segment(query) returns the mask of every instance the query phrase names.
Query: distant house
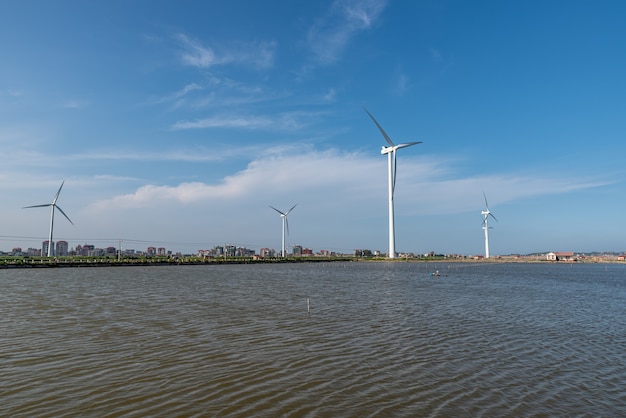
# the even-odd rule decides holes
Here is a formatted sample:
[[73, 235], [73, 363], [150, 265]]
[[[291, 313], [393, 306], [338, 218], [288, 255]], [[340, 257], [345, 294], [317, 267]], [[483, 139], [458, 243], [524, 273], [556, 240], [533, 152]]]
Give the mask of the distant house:
[[573, 252], [551, 252], [546, 255], [546, 259], [549, 261], [576, 261], [576, 259]]
[[619, 261], [626, 261], [626, 254], [622, 254], [618, 256], [617, 259]]

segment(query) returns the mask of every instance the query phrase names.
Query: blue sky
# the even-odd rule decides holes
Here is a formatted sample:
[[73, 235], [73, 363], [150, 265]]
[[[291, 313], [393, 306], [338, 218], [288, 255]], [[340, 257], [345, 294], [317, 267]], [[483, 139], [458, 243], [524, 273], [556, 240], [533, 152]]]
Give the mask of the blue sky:
[[379, 152], [386, 143], [362, 107], [372, 113], [395, 142], [424, 141], [419, 145], [399, 150], [395, 193], [397, 251], [478, 254], [485, 252], [480, 212], [484, 209], [483, 191], [498, 222], [490, 222], [491, 255], [548, 251], [626, 251], [624, 142], [626, 129], [626, 2], [544, 1], [509, 2], [340, 0], [334, 1], [235, 1], [41, 1], [3, 2], [0, 9], [0, 145], [4, 157], [0, 167], [0, 249], [39, 247], [48, 234], [49, 210], [22, 206], [50, 203], [62, 181], [66, 181], [58, 203], [75, 225], [57, 216], [54, 237], [75, 244], [116, 245], [121, 238], [127, 248], [144, 249], [150, 244], [188, 252], [225, 244], [281, 249], [281, 219], [268, 205], [285, 210], [298, 203], [289, 217], [288, 245], [345, 252], [360, 248], [387, 251], [387, 158]]

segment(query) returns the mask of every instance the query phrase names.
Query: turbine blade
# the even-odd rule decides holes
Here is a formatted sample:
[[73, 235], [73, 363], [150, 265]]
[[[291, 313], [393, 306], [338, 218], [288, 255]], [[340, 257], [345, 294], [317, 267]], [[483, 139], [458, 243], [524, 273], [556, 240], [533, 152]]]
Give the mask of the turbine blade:
[[284, 216], [285, 216], [285, 214], [279, 210], [270, 205], [268, 205], [269, 207], [273, 209], [280, 214]]
[[290, 208], [286, 213], [285, 211], [285, 216], [291, 212], [297, 205], [296, 203], [294, 206]]
[[23, 208], [28, 208], [45, 207], [52, 206], [52, 204], [40, 204], [42, 205], [37, 205], [22, 207]]
[[363, 108], [364, 110], [370, 117], [376, 125], [381, 133], [388, 143], [390, 145], [395, 148], [395, 145], [381, 126], [376, 120], [364, 106]]
[[61, 208], [57, 205], [52, 205], [61, 212], [72, 225], [74, 225], [72, 221], [70, 219]]
[[497, 218], [490, 212], [489, 211], [489, 216], [493, 217], [492, 218], [498, 222]]
[[397, 149], [408, 147], [414, 145], [423, 143], [421, 142], [423, 141], [418, 141], [416, 142], [412, 142], [400, 144], [396, 146], [396, 150]]
[[392, 188], [392, 196], [394, 195], [395, 191], [396, 178], [397, 168], [397, 155], [395, 149], [393, 151], [393, 169]]
[[486, 208], [487, 208], [487, 211], [489, 211], [489, 209], [487, 199], [485, 193], [483, 192], [484, 199]]
[[286, 231], [287, 235], [289, 235], [289, 231], [288, 218], [286, 217], [284, 218], [285, 222]]
[[54, 205], [58, 199], [59, 196], [62, 188], [64, 184], [64, 180], [61, 185], [53, 199], [52, 204]]

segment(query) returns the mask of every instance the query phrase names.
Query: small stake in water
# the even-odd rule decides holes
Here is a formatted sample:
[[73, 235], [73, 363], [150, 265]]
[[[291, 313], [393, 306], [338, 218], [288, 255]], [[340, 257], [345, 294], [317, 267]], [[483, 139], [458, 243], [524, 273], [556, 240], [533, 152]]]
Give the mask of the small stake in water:
[[310, 316], [310, 300], [311, 299], [307, 298], [307, 312]]

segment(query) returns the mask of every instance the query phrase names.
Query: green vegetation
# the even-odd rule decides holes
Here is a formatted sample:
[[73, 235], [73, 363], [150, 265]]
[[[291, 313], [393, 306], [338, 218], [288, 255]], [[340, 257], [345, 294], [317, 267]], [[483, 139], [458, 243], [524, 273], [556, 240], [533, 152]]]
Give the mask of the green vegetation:
[[[458, 262], [485, 263], [549, 262], [542, 256], [509, 256], [486, 259], [455, 255], [427, 254], [429, 255], [409, 255], [391, 260], [383, 256], [356, 256], [352, 255], [318, 256], [260, 257], [256, 256], [236, 257], [202, 257], [189, 255], [181, 256], [124, 256], [120, 259], [114, 256], [65, 256], [53, 257], [31, 256], [0, 256], [0, 269], [13, 268], [96, 267], [134, 266], [203, 265], [240, 264], [295, 263], [338, 262], [336, 261], [351, 262]], [[589, 257], [583, 261], [579, 259], [578, 263], [587, 262], [618, 262], [625, 263], [614, 257]]]
[[130, 266], [187, 265], [232, 264], [269, 263], [321, 262], [342, 261], [353, 261], [355, 257], [274, 257], [270, 258], [248, 257], [219, 257], [211, 258], [192, 256], [171, 257], [167, 256], [125, 256], [120, 259], [109, 256], [98, 256], [92, 257], [84, 256], [49, 257], [31, 256], [0, 256], [0, 268], [28, 268], [51, 267], [71, 267]]

